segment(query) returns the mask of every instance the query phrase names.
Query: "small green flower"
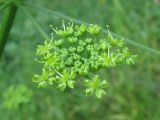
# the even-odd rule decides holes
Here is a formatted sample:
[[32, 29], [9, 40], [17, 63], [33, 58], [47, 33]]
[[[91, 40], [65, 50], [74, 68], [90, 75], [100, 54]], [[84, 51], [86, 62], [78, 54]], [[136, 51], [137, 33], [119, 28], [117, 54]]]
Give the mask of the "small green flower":
[[69, 47], [68, 51], [72, 53], [76, 51], [76, 48], [74, 47]]
[[101, 31], [101, 27], [100, 26], [91, 24], [87, 29], [88, 32], [92, 35], [98, 35]]
[[75, 27], [74, 36], [79, 37], [77, 36], [82, 36], [86, 31], [87, 27], [86, 26], [82, 24], [83, 25], [78, 26], [80, 25], [76, 25]]
[[69, 37], [68, 40], [70, 43], [76, 43], [78, 40], [78, 38], [76, 37]]
[[99, 98], [101, 98], [104, 94], [105, 96], [105, 93], [104, 88], [105, 90], [108, 86], [108, 84], [106, 80], [101, 81], [99, 77], [97, 76], [99, 75], [95, 75], [92, 79], [93, 80], [88, 80], [88, 79], [83, 82], [85, 82], [85, 86], [88, 88], [85, 90], [85, 92], [87, 96], [93, 94], [95, 91], [96, 96]]
[[128, 65], [136, 63], [135, 62], [136, 57], [137, 59], [137, 55], [132, 55], [126, 59], [126, 62]]
[[55, 40], [54, 43], [55, 46], [61, 46], [64, 42], [64, 40], [62, 39], [58, 40]]
[[68, 59], [67, 57], [65, 64], [68, 65], [72, 65], [74, 61], [73, 58], [74, 57], [69, 57]]
[[61, 82], [63, 83], [59, 83], [57, 87], [58, 88], [62, 91], [64, 91], [65, 90], [67, 85], [66, 86], [66, 82]]
[[85, 49], [81, 46], [78, 46], [77, 48], [77, 52], [80, 53]]
[[66, 37], [70, 35], [74, 32], [73, 23], [73, 21], [71, 25], [69, 22], [69, 26], [66, 27], [63, 21], [62, 20], [63, 23], [62, 24], [63, 30], [60, 30], [54, 29], [52, 25], [51, 26], [52, 30], [59, 36], [62, 37]]
[[36, 54], [39, 55], [44, 55], [50, 53], [50, 51], [53, 47], [53, 44], [51, 40], [50, 42], [45, 40], [44, 45], [39, 45], [37, 46], [37, 50]]
[[92, 39], [91, 38], [87, 38], [85, 39], [86, 43], [92, 43]]
[[72, 79], [75, 79], [76, 75], [74, 72], [69, 72], [69, 71], [65, 69], [62, 74], [63, 76], [62, 75], [58, 82], [59, 83], [57, 87], [62, 91], [63, 91], [66, 89], [67, 85], [68, 87], [73, 89], [74, 87], [75, 81]]
[[45, 81], [41, 81], [38, 86], [38, 88], [43, 88], [47, 87], [47, 82]]

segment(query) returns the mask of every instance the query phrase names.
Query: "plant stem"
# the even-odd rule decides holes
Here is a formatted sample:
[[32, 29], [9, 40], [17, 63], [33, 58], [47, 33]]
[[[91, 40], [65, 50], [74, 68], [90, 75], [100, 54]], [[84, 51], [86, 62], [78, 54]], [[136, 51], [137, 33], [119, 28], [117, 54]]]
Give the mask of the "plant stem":
[[0, 25], [2, 25], [0, 31], [0, 59], [1, 57], [6, 44], [10, 31], [13, 24], [14, 19], [16, 14], [17, 8], [17, 6], [13, 4], [12, 3], [9, 7], [8, 5], [8, 9], [7, 7], [5, 13], [4, 11], [4, 16], [2, 20], [2, 24]]

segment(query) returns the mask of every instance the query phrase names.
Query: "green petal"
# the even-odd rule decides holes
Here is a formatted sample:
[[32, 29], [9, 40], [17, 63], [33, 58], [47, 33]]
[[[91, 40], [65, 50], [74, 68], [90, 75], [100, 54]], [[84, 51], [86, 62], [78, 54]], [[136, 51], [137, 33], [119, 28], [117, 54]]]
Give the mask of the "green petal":
[[73, 89], [74, 87], [74, 85], [75, 81], [71, 80], [70, 79], [67, 83], [68, 87]]
[[96, 90], [96, 94], [97, 98], [101, 98], [104, 94], [105, 96], [105, 91], [101, 89], [102, 90]]
[[43, 81], [39, 83], [38, 88], [45, 88], [47, 86], [47, 82], [45, 81]]
[[59, 84], [58, 87], [61, 91], [64, 91], [66, 88], [66, 84], [67, 83], [63, 82]]

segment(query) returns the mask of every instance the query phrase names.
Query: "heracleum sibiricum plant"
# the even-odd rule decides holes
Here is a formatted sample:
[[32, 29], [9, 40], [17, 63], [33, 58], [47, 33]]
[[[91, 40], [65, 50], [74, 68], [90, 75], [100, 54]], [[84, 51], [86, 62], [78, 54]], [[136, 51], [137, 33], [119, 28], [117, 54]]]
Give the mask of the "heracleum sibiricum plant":
[[37, 53], [36, 51], [37, 56], [36, 61], [43, 64], [43, 66], [41, 74], [35, 74], [33, 78], [33, 82], [37, 82], [39, 88], [41, 87], [45, 88], [48, 85], [54, 85], [62, 91], [64, 91], [67, 87], [73, 89], [79, 78], [85, 87], [85, 91], [86, 95], [96, 94], [97, 97], [100, 98], [105, 94], [105, 90], [108, 86], [108, 82], [100, 77], [97, 72], [101, 69], [109, 69], [123, 62], [129, 64], [133, 64], [137, 55], [133, 55], [130, 53], [123, 40], [119, 40], [118, 38], [114, 38], [110, 33], [106, 34], [102, 33], [102, 30], [100, 26], [91, 24], [92, 25], [87, 26], [83, 24], [74, 26], [73, 23], [69, 23], [66, 27], [63, 21], [62, 25], [62, 29], [55, 29], [52, 25], [51, 27], [53, 31], [51, 40], [45, 40], [43, 45], [38, 45], [37, 48]]

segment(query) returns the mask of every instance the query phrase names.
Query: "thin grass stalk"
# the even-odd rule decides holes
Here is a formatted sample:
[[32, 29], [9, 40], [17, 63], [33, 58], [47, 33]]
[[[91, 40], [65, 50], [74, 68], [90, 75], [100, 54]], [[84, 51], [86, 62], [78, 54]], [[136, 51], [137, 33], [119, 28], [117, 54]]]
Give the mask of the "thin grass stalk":
[[1, 58], [6, 44], [7, 42], [8, 37], [14, 21], [16, 15], [17, 7], [16, 5], [12, 4], [9, 6], [8, 5], [8, 9], [7, 7], [5, 11], [4, 10], [4, 15], [2, 20], [0, 32], [0, 58]]

